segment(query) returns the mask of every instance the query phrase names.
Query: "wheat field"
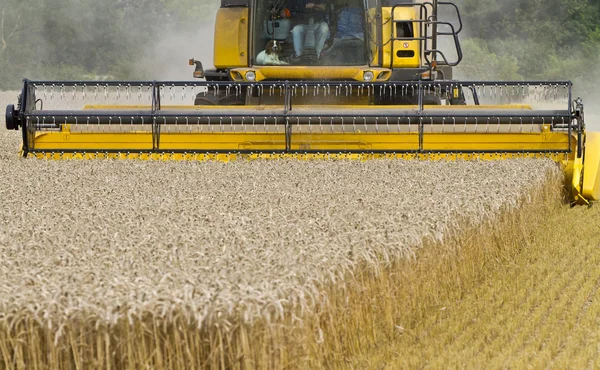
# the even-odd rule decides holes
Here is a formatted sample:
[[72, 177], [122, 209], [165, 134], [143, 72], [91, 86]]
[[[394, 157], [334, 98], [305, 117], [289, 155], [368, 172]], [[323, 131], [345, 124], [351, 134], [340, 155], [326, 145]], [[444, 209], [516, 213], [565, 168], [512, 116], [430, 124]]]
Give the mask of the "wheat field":
[[[0, 132], [0, 197], [2, 204], [0, 239], [0, 369], [159, 368], [379, 368], [387, 366], [443, 367], [443, 359], [425, 345], [416, 348], [403, 333], [420, 328], [433, 317], [427, 307], [447, 300], [458, 302], [493, 272], [478, 262], [516, 256], [526, 243], [534, 244], [530, 229], [561, 209], [560, 170], [552, 161], [521, 159], [493, 162], [423, 162], [398, 160], [346, 161], [159, 162], [147, 161], [63, 161], [23, 160], [16, 156], [20, 137], [17, 132]], [[469, 355], [456, 363], [484, 364], [490, 359], [462, 351]], [[0, 93], [0, 106], [15, 98], [17, 93]], [[409, 348], [414, 357], [396, 358], [399, 348]]]
[[[493, 256], [478, 256], [477, 261], [486, 267], [485, 273], [459, 294], [452, 289], [446, 290], [446, 298], [437, 306], [433, 307], [413, 325], [409, 325], [391, 340], [364, 355], [357, 355], [339, 367], [396, 369], [401, 368], [464, 368], [597, 369], [600, 365], [600, 272], [600, 208], [557, 206], [531, 226], [521, 244], [506, 243], [500, 254]], [[522, 223], [530, 224], [523, 218]]]

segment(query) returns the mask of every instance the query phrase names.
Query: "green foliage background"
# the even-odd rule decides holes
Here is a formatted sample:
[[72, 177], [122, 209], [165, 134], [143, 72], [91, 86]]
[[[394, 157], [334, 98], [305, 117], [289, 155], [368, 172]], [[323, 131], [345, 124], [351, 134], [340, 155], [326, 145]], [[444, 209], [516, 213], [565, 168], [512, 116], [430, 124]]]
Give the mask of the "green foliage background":
[[[167, 30], [173, 34], [189, 32], [202, 25], [212, 24], [220, 0], [3, 0], [0, 9], [0, 89], [17, 88], [23, 77], [34, 79], [82, 79], [109, 76], [116, 79], [152, 79], [151, 71], [139, 66], [139, 59], [147, 54]], [[508, 79], [573, 80], [581, 93], [592, 93], [595, 82], [600, 79], [600, 22], [600, 0], [456, 0], [462, 12], [465, 30], [461, 38], [465, 57], [457, 72], [460, 79]]]
[[[220, 0], [1, 0], [0, 5], [0, 90], [18, 88], [23, 78], [36, 79], [93, 79], [108, 76], [115, 79], [152, 79], [150, 71], [144, 69], [140, 62], [141, 58], [153, 58], [148, 52], [167, 34], [187, 33], [203, 25], [214, 22], [215, 9], [220, 5]], [[187, 60], [177, 61], [172, 62], [187, 64]]]
[[538, 80], [570, 80], [575, 83], [576, 93], [587, 95], [594, 94], [595, 83], [600, 80], [600, 1], [576, 0], [458, 0], [465, 26], [465, 33], [461, 39], [465, 57], [458, 69], [461, 79]]

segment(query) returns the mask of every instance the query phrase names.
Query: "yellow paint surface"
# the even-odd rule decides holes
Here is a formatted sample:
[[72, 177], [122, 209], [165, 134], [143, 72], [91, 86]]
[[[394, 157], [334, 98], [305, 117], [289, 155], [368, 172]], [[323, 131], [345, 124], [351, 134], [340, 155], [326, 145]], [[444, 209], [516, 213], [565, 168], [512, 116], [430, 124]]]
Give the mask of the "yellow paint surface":
[[244, 67], [248, 66], [248, 8], [235, 7], [229, 8], [220, 8], [217, 14], [214, 41], [214, 64], [216, 68], [227, 68]]

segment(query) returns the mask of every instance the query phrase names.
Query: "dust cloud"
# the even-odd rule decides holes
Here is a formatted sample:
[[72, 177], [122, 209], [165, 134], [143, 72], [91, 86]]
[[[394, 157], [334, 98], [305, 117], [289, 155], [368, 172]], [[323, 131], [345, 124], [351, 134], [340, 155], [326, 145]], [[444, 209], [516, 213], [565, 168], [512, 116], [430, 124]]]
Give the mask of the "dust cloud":
[[161, 35], [160, 39], [152, 50], [144, 57], [143, 67], [155, 80], [188, 80], [192, 79], [193, 67], [189, 66], [188, 60], [193, 58], [202, 62], [205, 68], [209, 68], [213, 66], [213, 51], [214, 19], [212, 24], [204, 24], [198, 27], [198, 29], [180, 33], [167, 32]]
[[153, 48], [144, 56], [142, 66], [154, 79], [178, 81], [183, 80], [191, 80], [194, 68], [188, 65], [188, 60], [193, 58], [202, 62], [205, 69], [213, 67], [214, 34], [216, 15], [220, 4], [216, 1], [209, 1], [210, 6], [201, 22], [182, 31], [175, 31], [167, 27], [161, 32], [157, 41]]

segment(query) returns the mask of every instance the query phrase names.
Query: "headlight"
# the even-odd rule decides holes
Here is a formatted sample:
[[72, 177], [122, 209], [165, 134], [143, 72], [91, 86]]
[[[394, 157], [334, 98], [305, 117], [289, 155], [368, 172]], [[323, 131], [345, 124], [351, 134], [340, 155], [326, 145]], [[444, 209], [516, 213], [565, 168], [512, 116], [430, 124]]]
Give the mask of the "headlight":
[[363, 77], [364, 81], [369, 82], [373, 80], [374, 78], [374, 73], [371, 71], [366, 71], [365, 73], [364, 71]]
[[248, 71], [245, 76], [247, 81], [248, 81], [252, 82], [256, 80], [256, 73], [253, 71]]

